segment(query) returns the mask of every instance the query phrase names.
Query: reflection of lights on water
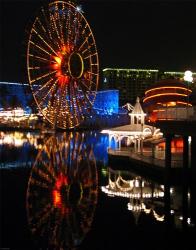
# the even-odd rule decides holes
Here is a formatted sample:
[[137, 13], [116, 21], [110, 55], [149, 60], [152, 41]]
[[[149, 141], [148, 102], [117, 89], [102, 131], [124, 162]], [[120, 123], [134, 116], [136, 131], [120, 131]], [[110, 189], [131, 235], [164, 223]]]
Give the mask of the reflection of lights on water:
[[156, 213], [157, 212], [153, 210], [153, 214], [156, 220], [162, 222], [163, 222], [165, 217], [163, 214], [162, 216]]
[[191, 143], [192, 139], [192, 137], [190, 136], [188, 136], [188, 142]]
[[41, 148], [43, 146], [39, 145], [38, 144], [37, 139], [40, 138], [40, 135], [38, 135], [27, 133], [25, 136], [24, 133], [19, 132], [7, 133], [2, 132], [0, 135], [0, 145], [7, 145], [17, 147], [21, 147], [26, 143], [27, 143], [34, 146], [37, 149]]
[[174, 188], [170, 188], [170, 194], [173, 194], [174, 192]]
[[107, 170], [104, 168], [102, 168], [101, 171], [103, 176], [107, 176]]
[[134, 205], [130, 203], [127, 204], [128, 208], [128, 210], [132, 211], [133, 212], [139, 213], [143, 211], [147, 214], [150, 214], [151, 210], [152, 211], [154, 218], [158, 221], [163, 222], [165, 218], [165, 216], [163, 215], [159, 215], [154, 209], [150, 208], [149, 209], [145, 207], [147, 206], [142, 202], [141, 204]]
[[[38, 154], [34, 165], [31, 171], [27, 192], [27, 213], [30, 230], [35, 237], [42, 243], [42, 234], [46, 234], [44, 241], [46, 240], [48, 245], [53, 247], [50, 249], [72, 249], [81, 243], [86, 234], [90, 230], [97, 202], [97, 187], [98, 183], [97, 174], [96, 163], [93, 152], [91, 147], [86, 147], [81, 134], [77, 133], [64, 133], [59, 136], [51, 136], [44, 144]], [[51, 218], [55, 220], [51, 226]]]
[[153, 192], [153, 195], [151, 192], [147, 193], [142, 193], [141, 195], [141, 192], [136, 193], [132, 193], [117, 191], [113, 191], [109, 189], [109, 186], [102, 186], [101, 188], [102, 192], [103, 192], [110, 196], [115, 196], [131, 198], [150, 198], [154, 197], [156, 198], [160, 197], [164, 197], [164, 192]]
[[14, 133], [5, 134], [3, 133], [1, 134], [0, 145], [6, 145], [4, 144], [13, 145], [17, 147], [23, 146], [22, 145], [26, 142], [28, 142], [28, 139], [23, 138], [23, 133], [18, 132], [14, 132]]
[[[187, 220], [186, 220], [188, 225], [193, 226], [195, 225], [193, 224], [190, 217], [188, 217]], [[179, 219], [180, 220], [182, 221], [183, 220], [183, 216], [180, 216]]]
[[141, 185], [139, 185], [140, 183], [138, 182], [140, 181], [136, 179], [135, 182], [135, 187], [139, 187]]
[[170, 210], [170, 213], [173, 214], [174, 214], [174, 210]]
[[127, 206], [128, 206], [128, 210], [133, 211], [137, 211], [138, 212], [144, 210], [146, 207], [144, 203], [142, 203], [138, 205], [133, 205], [130, 203], [128, 203]]
[[191, 218], [187, 218], [187, 223], [190, 224], [191, 224]]
[[53, 190], [52, 194], [53, 198], [53, 202], [54, 206], [59, 208], [62, 207], [62, 203], [61, 196], [60, 192], [57, 190]]

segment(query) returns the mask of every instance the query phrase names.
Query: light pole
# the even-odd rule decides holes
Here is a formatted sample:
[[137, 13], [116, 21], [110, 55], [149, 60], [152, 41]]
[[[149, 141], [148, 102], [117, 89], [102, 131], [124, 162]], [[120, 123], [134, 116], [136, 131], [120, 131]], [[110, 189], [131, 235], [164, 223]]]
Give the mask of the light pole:
[[189, 82], [190, 84], [193, 80], [192, 72], [190, 70], [186, 70], [188, 71], [185, 71], [184, 76], [184, 81], [187, 82], [188, 93], [187, 94], [187, 117], [186, 117], [188, 120], [188, 114], [189, 112], [188, 111], [189, 107], [188, 109], [189, 105]]

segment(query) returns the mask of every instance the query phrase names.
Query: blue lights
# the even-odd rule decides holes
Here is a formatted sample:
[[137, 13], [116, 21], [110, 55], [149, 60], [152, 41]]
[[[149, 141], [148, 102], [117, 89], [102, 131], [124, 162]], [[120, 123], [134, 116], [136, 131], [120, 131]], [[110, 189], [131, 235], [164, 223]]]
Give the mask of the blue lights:
[[96, 112], [97, 114], [108, 115], [116, 114], [118, 113], [119, 103], [119, 91], [117, 90], [109, 90], [105, 91], [98, 91], [96, 97], [93, 108]]
[[25, 113], [29, 114], [33, 111], [31, 111], [31, 106], [33, 102], [33, 98], [31, 93], [30, 88], [28, 84], [13, 83], [7, 82], [0, 82], [0, 108], [1, 110], [6, 109], [11, 109], [20, 107], [20, 108], [24, 109]]
[[[103, 128], [123, 125], [129, 123], [129, 118], [126, 111], [119, 108], [119, 90], [107, 90], [105, 91], [98, 91], [95, 100], [93, 107], [90, 110], [90, 106], [85, 110], [83, 110], [85, 119], [81, 126], [83, 128], [90, 128], [90, 129], [94, 128], [98, 129]], [[34, 114], [38, 113], [29, 85], [27, 84], [14, 83], [4, 82], [0, 82], [0, 112], [7, 110], [12, 110], [16, 108], [23, 108], [25, 115]], [[70, 102], [70, 97], [66, 96], [67, 101]], [[92, 102], [94, 96], [90, 96], [89, 98]], [[73, 112], [71, 104], [71, 108], [70, 112]], [[84, 100], [85, 102], [85, 98], [83, 95]]]
[[[5, 108], [13, 108], [20, 107], [24, 109], [27, 113], [31, 113], [30, 107], [34, 101], [28, 84], [13, 83], [5, 82], [0, 82], [0, 109]], [[103, 115], [107, 115], [118, 114], [119, 110], [119, 91], [117, 90], [108, 90], [104, 91], [98, 91], [96, 97], [93, 108], [93, 111], [91, 115], [91, 119], [93, 114]], [[69, 102], [69, 96], [66, 96], [66, 98]]]

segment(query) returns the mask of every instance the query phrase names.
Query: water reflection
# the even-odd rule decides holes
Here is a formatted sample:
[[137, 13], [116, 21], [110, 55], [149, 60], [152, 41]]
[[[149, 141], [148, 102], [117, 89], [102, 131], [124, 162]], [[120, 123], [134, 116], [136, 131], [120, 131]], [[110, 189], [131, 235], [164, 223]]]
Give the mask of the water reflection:
[[26, 203], [29, 227], [36, 240], [39, 247], [55, 249], [72, 249], [80, 245], [85, 236], [90, 229], [93, 219], [95, 209], [97, 202], [97, 193], [98, 183], [95, 157], [91, 146], [85, 143], [85, 138], [83, 134], [77, 133], [64, 133], [59, 135], [50, 137], [43, 145], [37, 156], [29, 178]]
[[156, 182], [148, 180], [128, 171], [124, 171], [114, 170], [108, 167], [108, 181], [107, 185], [101, 187], [102, 192], [106, 194], [111, 197], [121, 197], [127, 200], [127, 209], [132, 212], [134, 216], [136, 225], [144, 214], [154, 219], [158, 222], [164, 222], [170, 226], [177, 228], [181, 228], [189, 226], [194, 226], [193, 220], [191, 217], [191, 213], [190, 209], [191, 203], [191, 196], [190, 191], [188, 185], [178, 186], [171, 186], [168, 182], [164, 184], [166, 185], [156, 183]]
[[[95, 131], [87, 131], [79, 133], [67, 133], [52, 135], [34, 133], [6, 132], [1, 133], [0, 154], [1, 160], [0, 171], [2, 192], [0, 206], [2, 213], [2, 244], [0, 241], [0, 247], [8, 247], [12, 249], [74, 249], [125, 249], [131, 244], [132, 249], [143, 249], [143, 246], [138, 248], [138, 242], [144, 242], [145, 249], [176, 249], [176, 242], [194, 242], [194, 237], [190, 236], [195, 228], [196, 195], [195, 180], [194, 176], [189, 176], [189, 172], [183, 170], [183, 181], [180, 185], [180, 179], [175, 186], [170, 177], [163, 182], [161, 178], [147, 177], [140, 172], [136, 173], [130, 169], [138, 167], [130, 164], [129, 171], [116, 171], [114, 164], [107, 168], [107, 158], [108, 136]], [[23, 162], [31, 162], [28, 168], [21, 168]], [[9, 169], [10, 164], [15, 162], [18, 167]], [[155, 238], [161, 244], [153, 245]], [[99, 174], [99, 183], [97, 183], [97, 170]], [[26, 218], [26, 210], [28, 217], [28, 228]], [[97, 189], [98, 184], [100, 188], [97, 196]], [[123, 162], [119, 167], [123, 170]], [[161, 248], [163, 241], [165, 245]], [[6, 166], [1, 169], [1, 165]], [[18, 140], [21, 139], [21, 145]]]
[[27, 132], [26, 133], [17, 131], [10, 132], [6, 132], [0, 131], [0, 146], [5, 145], [10, 146], [8, 147], [13, 147], [18, 148], [16, 147], [21, 147], [27, 144], [32, 145], [37, 149], [40, 147], [39, 142], [40, 136], [41, 138], [40, 134], [38, 134]]
[[[31, 132], [7, 131], [6, 132], [0, 131], [0, 168], [5, 168], [32, 167], [33, 164], [37, 155], [38, 150], [43, 148], [44, 144], [48, 137], [48, 134], [42, 133]], [[94, 154], [97, 161], [105, 166], [107, 165], [108, 157], [107, 153], [108, 141], [108, 136], [100, 133], [96, 131], [86, 131], [85, 133], [81, 132], [81, 136], [86, 138], [83, 142], [87, 145], [91, 145], [93, 149]], [[70, 133], [70, 136], [75, 136], [76, 133]]]
[[42, 135], [35, 133], [23, 132], [15, 131], [11, 132], [5, 131], [7, 132], [0, 131], [0, 168], [8, 168], [27, 167], [31, 167], [36, 155], [38, 150], [41, 146], [43, 135]]

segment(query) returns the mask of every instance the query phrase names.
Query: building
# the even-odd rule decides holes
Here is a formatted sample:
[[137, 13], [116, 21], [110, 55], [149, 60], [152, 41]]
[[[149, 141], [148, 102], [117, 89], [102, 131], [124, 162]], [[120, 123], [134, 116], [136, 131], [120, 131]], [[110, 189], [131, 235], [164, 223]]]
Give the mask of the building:
[[0, 110], [10, 110], [18, 108], [25, 110], [25, 112], [29, 112], [30, 107], [31, 107], [33, 102], [33, 98], [31, 93], [30, 88], [28, 84], [15, 83], [7, 82], [0, 82]]
[[134, 103], [135, 100], [137, 96], [142, 97], [145, 90], [153, 83], [158, 79], [158, 70], [144, 69], [123, 69], [105, 68], [107, 69], [103, 69], [103, 89], [118, 89], [119, 91], [119, 102], [121, 106], [128, 102]]
[[137, 97], [135, 105], [132, 111], [129, 115], [130, 117], [130, 124], [127, 124], [123, 126], [114, 127], [107, 130], [102, 130], [102, 133], [107, 133], [109, 136], [109, 147], [110, 149], [112, 140], [114, 140], [116, 145], [116, 148], [120, 150], [123, 143], [127, 146], [134, 146], [134, 151], [137, 152], [142, 152], [143, 150], [143, 143], [144, 139], [149, 138], [155, 138], [161, 136], [160, 131], [154, 127], [145, 124], [145, 117], [146, 115], [141, 107], [139, 97]]
[[193, 92], [187, 85], [184, 81], [176, 79], [166, 79], [157, 82], [151, 87], [145, 91], [145, 95], [143, 99], [143, 105], [145, 110], [148, 114], [148, 119], [153, 122], [157, 120], [168, 119], [172, 119], [176, 120], [181, 119], [188, 119], [193, 116], [194, 112], [189, 96]]
[[[144, 92], [156, 82], [162, 79], [183, 79], [184, 72], [170, 72], [168, 71], [162, 72], [156, 69], [128, 69], [108, 68], [104, 68], [103, 71], [103, 84], [102, 89], [115, 89], [119, 90], [119, 100], [120, 106], [125, 105], [125, 103], [133, 103], [138, 95], [141, 99], [144, 95]], [[193, 73], [193, 83], [189, 85], [192, 90], [195, 87], [196, 79], [196, 73]]]
[[39, 123], [39, 119], [37, 114], [38, 112], [37, 108], [34, 102], [30, 87], [28, 84], [17, 83], [5, 82], [0, 82], [0, 126], [4, 127], [18, 127], [22, 128], [22, 127], [26, 128], [27, 127], [32, 128], [36, 126], [34, 125]]
[[[5, 82], [0, 82], [0, 122], [2, 126], [29, 126], [29, 119], [33, 119], [36, 120], [39, 116], [39, 126], [41, 126], [42, 120], [42, 116], [38, 111], [37, 107], [34, 101], [32, 93], [28, 84]], [[87, 127], [108, 127], [120, 125], [127, 123], [128, 119], [127, 111], [124, 109], [119, 109], [119, 90], [107, 90], [105, 91], [97, 91], [97, 92], [93, 107], [89, 113], [85, 114], [85, 121], [80, 125]]]
[[119, 91], [117, 90], [107, 90], [105, 91], [98, 91], [96, 95], [95, 101], [93, 106], [93, 110], [94, 110], [99, 114], [110, 114], [110, 115], [114, 113], [118, 113], [119, 111]]
[[[29, 113], [27, 112], [32, 112], [31, 108], [37, 105], [35, 105], [32, 93], [28, 84], [15, 83], [7, 82], [0, 82], [0, 110], [3, 111], [10, 111], [15, 110], [19, 108], [24, 110], [24, 112]], [[111, 115], [114, 113], [118, 114], [119, 112], [119, 91], [117, 90], [107, 90], [105, 91], [99, 91], [97, 92], [93, 107], [93, 112], [98, 114], [107, 115]]]

